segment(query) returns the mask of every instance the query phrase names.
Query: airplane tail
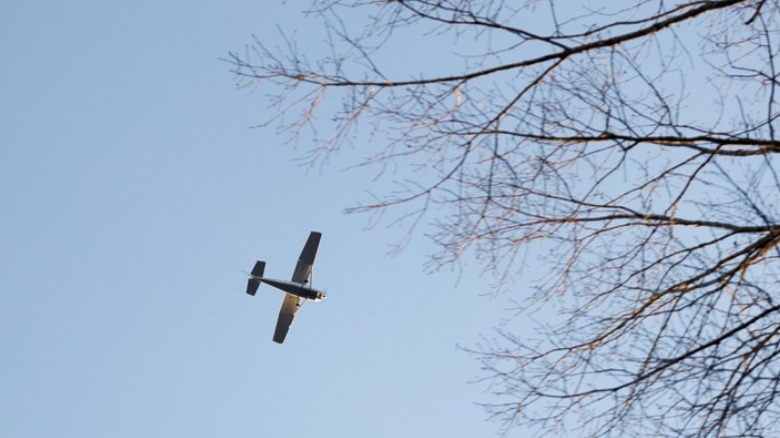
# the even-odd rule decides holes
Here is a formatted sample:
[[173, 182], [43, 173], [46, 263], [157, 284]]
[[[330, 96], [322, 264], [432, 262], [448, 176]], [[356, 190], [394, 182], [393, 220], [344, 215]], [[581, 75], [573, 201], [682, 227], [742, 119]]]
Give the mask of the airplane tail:
[[258, 278], [262, 278], [264, 273], [265, 263], [264, 261], [257, 261], [251, 273], [251, 277], [248, 281], [246, 293], [252, 296], [256, 294], [261, 282]]

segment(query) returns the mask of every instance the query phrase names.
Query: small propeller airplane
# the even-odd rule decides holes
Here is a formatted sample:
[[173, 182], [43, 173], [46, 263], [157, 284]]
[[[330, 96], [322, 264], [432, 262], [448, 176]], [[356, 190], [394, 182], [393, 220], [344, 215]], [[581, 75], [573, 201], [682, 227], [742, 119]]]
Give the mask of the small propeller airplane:
[[321, 237], [321, 232], [312, 231], [309, 236], [300, 255], [291, 280], [287, 281], [277, 280], [263, 277], [265, 266], [265, 261], [257, 261], [251, 273], [246, 292], [254, 297], [260, 285], [264, 283], [286, 292], [278, 318], [273, 340], [279, 344], [283, 343], [291, 325], [295, 315], [306, 300], [320, 301], [325, 298], [325, 294], [321, 291], [311, 288], [310, 283], [313, 265]]

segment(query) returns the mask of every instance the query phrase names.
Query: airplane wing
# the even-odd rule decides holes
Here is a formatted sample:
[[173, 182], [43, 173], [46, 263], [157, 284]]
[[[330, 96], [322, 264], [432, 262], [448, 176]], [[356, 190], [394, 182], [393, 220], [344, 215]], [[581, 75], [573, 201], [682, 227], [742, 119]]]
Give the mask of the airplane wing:
[[[309, 236], [300, 255], [292, 277], [292, 281], [301, 284], [305, 284], [308, 280], [310, 276], [321, 236], [321, 232], [312, 231]], [[285, 339], [296, 313], [300, 308], [304, 299], [291, 294], [286, 294], [278, 318], [273, 340], [278, 343], [283, 343]]]
[[283, 343], [294, 318], [295, 315], [300, 308], [302, 299], [296, 296], [286, 293], [278, 318], [273, 340], [278, 343]]
[[309, 280], [321, 236], [321, 232], [312, 231], [301, 253], [291, 280], [297, 283], [303, 284]]

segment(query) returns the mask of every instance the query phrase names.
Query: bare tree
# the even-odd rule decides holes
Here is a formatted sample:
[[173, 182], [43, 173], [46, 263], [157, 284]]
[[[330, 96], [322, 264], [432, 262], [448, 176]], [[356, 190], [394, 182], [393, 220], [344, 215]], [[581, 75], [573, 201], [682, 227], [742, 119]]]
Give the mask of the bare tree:
[[[331, 52], [311, 63], [290, 39], [279, 50], [257, 41], [230, 59], [243, 86], [262, 86], [279, 108], [278, 128], [298, 136], [304, 127], [319, 127], [311, 159], [317, 162], [355, 139], [373, 141], [361, 147], [368, 165], [425, 169], [400, 182], [402, 189], [353, 210], [370, 211], [401, 205], [437, 221], [433, 237], [442, 250], [432, 256], [433, 268], [456, 262], [467, 251], [501, 276], [523, 270], [518, 254], [536, 255], [548, 270], [531, 289], [521, 288], [524, 310], [555, 306], [561, 319], [543, 325], [538, 339], [512, 332], [509, 325], [475, 349], [497, 394], [488, 411], [507, 431], [526, 422], [552, 434], [567, 430], [590, 436], [780, 436], [780, 161], [779, 118], [780, 0], [634, 0], [630, 1], [496, 0], [320, 0], [311, 11], [326, 23]], [[428, 65], [409, 65], [393, 43], [412, 34], [422, 42], [411, 51], [431, 48]], [[355, 18], [364, 9], [370, 18], [360, 29]]]

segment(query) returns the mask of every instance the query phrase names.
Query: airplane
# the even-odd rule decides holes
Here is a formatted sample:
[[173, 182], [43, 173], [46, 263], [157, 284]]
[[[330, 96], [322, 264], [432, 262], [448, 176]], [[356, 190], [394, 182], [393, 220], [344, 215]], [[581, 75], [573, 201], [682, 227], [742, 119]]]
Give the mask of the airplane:
[[309, 286], [311, 278], [313, 264], [321, 237], [321, 232], [312, 231], [309, 236], [302, 250], [290, 282], [263, 277], [265, 266], [265, 261], [257, 261], [252, 271], [248, 281], [246, 293], [252, 296], [255, 296], [261, 282], [286, 292], [278, 318], [273, 341], [282, 344], [285, 339], [296, 313], [306, 300], [320, 301], [326, 298], [325, 293]]

